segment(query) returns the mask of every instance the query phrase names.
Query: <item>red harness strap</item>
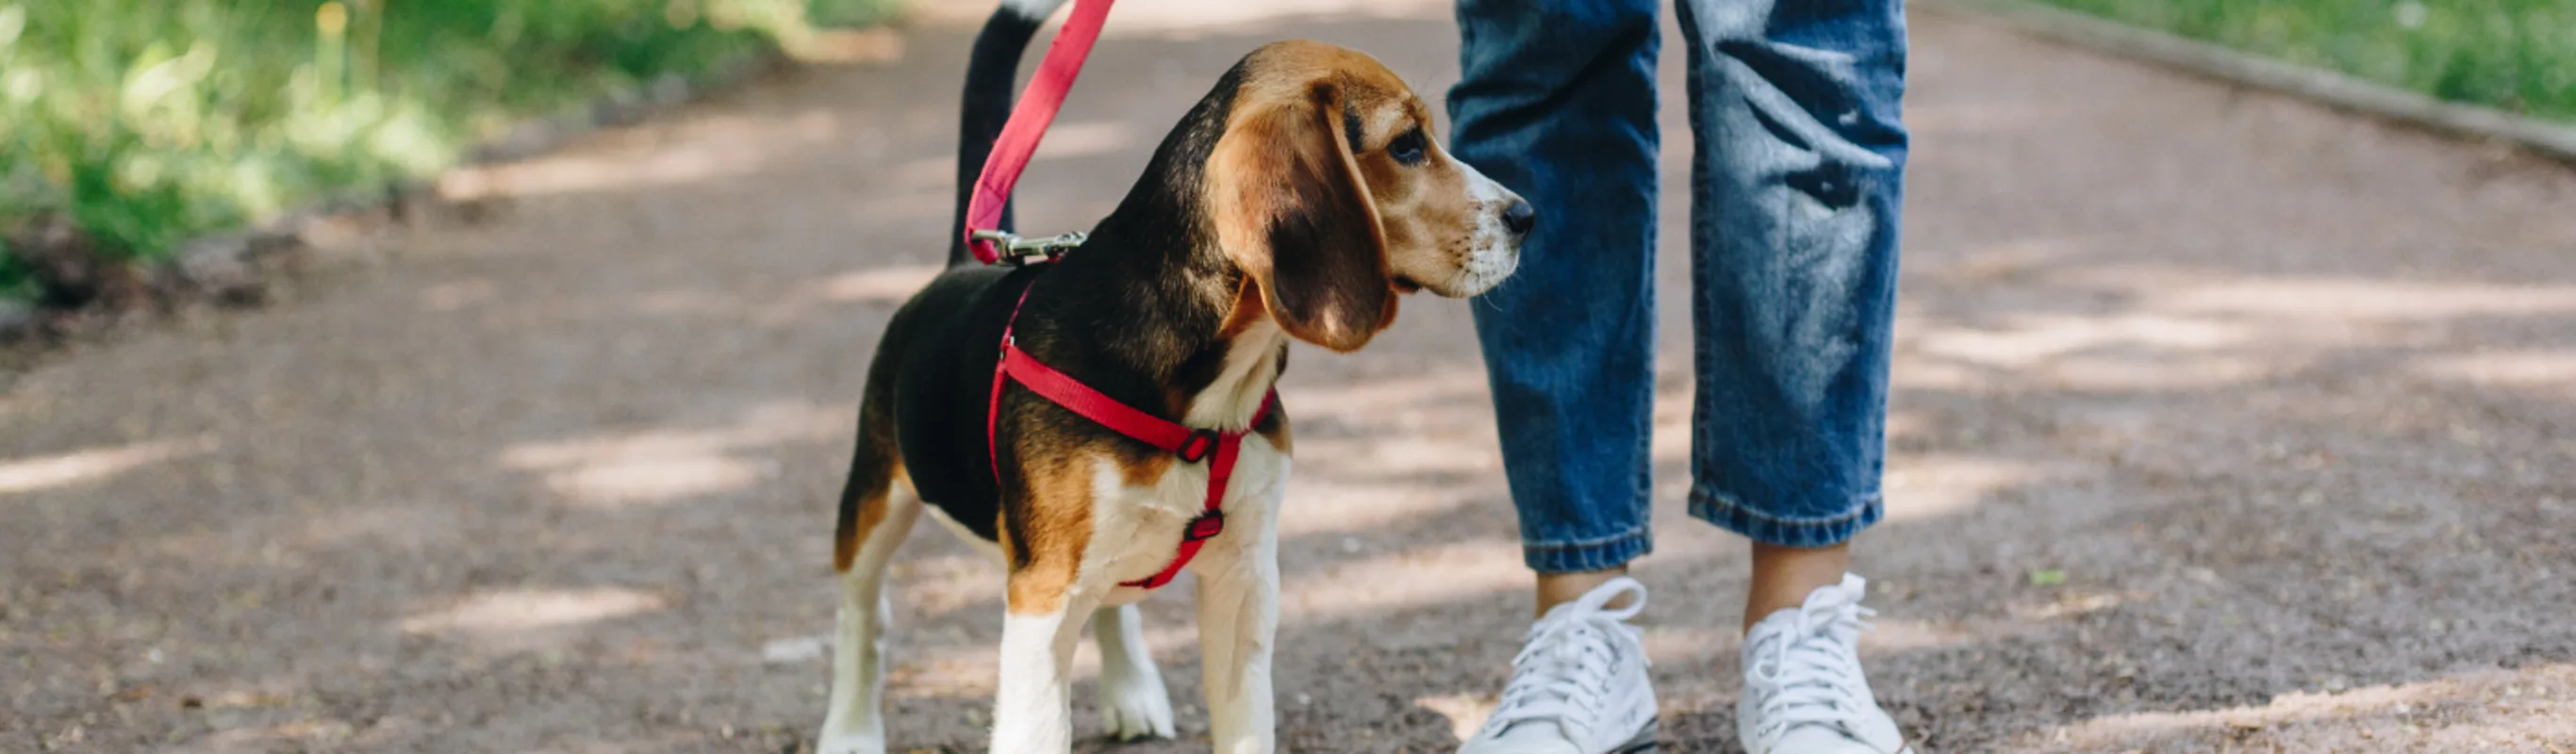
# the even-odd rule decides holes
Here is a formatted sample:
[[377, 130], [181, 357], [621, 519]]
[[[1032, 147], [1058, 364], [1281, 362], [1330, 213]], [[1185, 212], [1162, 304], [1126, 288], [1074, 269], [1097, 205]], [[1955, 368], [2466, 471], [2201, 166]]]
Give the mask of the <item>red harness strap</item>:
[[975, 237], [978, 230], [998, 230], [1002, 210], [1017, 180], [1061, 106], [1102, 28], [1113, 0], [1078, 0], [1001, 132], [971, 194], [965, 223], [966, 243], [981, 262], [993, 265], [1001, 256], [992, 240]]
[[[1174, 560], [1158, 573], [1143, 580], [1125, 582], [1121, 585], [1153, 589], [1170, 582], [1194, 557], [1206, 541], [1224, 530], [1223, 498], [1244, 437], [1250, 430], [1225, 432], [1190, 428], [1143, 412], [1096, 391], [1017, 348], [1012, 333], [1020, 306], [1025, 304], [1029, 289], [1024, 289], [1006, 327], [992, 385], [988, 416], [988, 446], [998, 487], [1001, 479], [995, 428], [1006, 381], [1015, 379], [1041, 396], [1114, 431], [1179, 456], [1183, 462], [1211, 461], [1203, 512], [1188, 524]], [[1266, 397], [1251, 423], [1256, 426], [1267, 417], [1277, 401], [1275, 387]]]

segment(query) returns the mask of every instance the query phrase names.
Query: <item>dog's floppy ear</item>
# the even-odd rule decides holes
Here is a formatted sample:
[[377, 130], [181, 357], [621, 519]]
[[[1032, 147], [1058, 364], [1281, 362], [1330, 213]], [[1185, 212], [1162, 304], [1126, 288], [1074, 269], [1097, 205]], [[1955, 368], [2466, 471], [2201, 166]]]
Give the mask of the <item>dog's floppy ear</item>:
[[1317, 80], [1268, 101], [1243, 101], [1211, 156], [1208, 171], [1215, 229], [1222, 248], [1259, 287], [1274, 320], [1291, 336], [1341, 353], [1360, 349], [1391, 320], [1395, 297], [1388, 280], [1385, 241], [1372, 198], [1360, 175], [1346, 128], [1346, 95], [1339, 82]]

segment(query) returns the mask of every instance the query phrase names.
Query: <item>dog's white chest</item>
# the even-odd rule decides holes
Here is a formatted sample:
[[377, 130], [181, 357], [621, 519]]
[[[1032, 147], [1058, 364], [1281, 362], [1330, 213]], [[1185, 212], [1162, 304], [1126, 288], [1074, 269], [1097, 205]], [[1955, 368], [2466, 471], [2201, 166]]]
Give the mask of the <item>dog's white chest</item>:
[[[1145, 579], [1163, 570], [1176, 556], [1190, 522], [1206, 510], [1211, 462], [1173, 463], [1151, 484], [1131, 484], [1124, 469], [1103, 461], [1095, 471], [1092, 539], [1083, 569], [1103, 574], [1103, 581], [1114, 584]], [[1211, 557], [1218, 550], [1242, 549], [1272, 534], [1291, 459], [1259, 434], [1244, 437], [1221, 501], [1225, 529], [1204, 546], [1201, 557]], [[1151, 590], [1120, 586], [1111, 593], [1110, 604], [1123, 604], [1144, 598]]]

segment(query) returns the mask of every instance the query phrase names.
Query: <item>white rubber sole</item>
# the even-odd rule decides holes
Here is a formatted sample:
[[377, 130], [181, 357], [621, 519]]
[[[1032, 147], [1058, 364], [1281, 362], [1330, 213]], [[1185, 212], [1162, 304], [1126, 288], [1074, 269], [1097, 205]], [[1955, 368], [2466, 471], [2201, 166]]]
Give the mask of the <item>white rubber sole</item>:
[[1608, 754], [1650, 754], [1659, 750], [1659, 721], [1651, 720], [1632, 738], [1611, 750]]

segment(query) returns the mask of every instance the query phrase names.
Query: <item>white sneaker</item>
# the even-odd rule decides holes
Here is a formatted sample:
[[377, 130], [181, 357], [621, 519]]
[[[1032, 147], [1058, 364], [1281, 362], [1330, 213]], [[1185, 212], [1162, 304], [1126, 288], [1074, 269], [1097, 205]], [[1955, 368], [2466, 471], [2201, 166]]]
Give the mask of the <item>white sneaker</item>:
[[[1514, 660], [1514, 673], [1497, 708], [1481, 729], [1458, 749], [1459, 754], [1628, 754], [1655, 749], [1657, 712], [1639, 629], [1623, 622], [1641, 612], [1646, 600], [1644, 586], [1622, 575], [1574, 600], [1552, 608], [1529, 629], [1524, 648]], [[1622, 595], [1633, 595], [1629, 605], [1613, 610], [1604, 607]]]
[[1783, 609], [1763, 618], [1748, 633], [1741, 653], [1746, 685], [1738, 706], [1738, 737], [1748, 754], [1903, 754], [1911, 751], [1892, 719], [1878, 706], [1861, 670], [1856, 651], [1857, 639], [1872, 611], [1860, 606], [1866, 580], [1847, 572], [1841, 584], [1816, 588], [1799, 608]]

